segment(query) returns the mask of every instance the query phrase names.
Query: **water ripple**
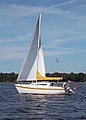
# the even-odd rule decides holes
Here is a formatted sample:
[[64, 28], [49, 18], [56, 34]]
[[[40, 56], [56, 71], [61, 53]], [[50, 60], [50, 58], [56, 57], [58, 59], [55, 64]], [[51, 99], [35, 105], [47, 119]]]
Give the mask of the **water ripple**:
[[86, 83], [78, 83], [77, 86], [77, 90], [76, 94], [72, 95], [40, 95], [22, 94], [18, 94], [14, 86], [14, 84], [10, 83], [0, 83], [0, 120], [86, 120]]

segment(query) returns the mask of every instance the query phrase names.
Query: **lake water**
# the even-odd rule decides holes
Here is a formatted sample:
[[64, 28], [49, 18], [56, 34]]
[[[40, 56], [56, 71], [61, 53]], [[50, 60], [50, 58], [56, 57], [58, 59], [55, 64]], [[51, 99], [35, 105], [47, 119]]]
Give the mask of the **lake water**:
[[77, 90], [76, 94], [72, 95], [40, 95], [22, 94], [18, 94], [17, 89], [16, 91], [15, 87], [13, 83], [0, 83], [0, 120], [86, 120], [86, 83], [77, 83]]

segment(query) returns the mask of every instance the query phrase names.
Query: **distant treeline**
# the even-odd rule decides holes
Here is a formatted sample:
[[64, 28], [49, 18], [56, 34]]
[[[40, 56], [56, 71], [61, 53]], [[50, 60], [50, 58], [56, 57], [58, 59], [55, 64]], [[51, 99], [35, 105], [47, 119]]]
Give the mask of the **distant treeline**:
[[[77, 82], [86, 82], [86, 74], [84, 73], [76, 73], [78, 74], [71, 72], [73, 73], [60, 73], [56, 72], [51, 74], [49, 73], [47, 73], [46, 76], [49, 77], [63, 77], [63, 81], [68, 81], [69, 80]], [[13, 72], [11, 73], [0, 73], [0, 82], [16, 82], [16, 81], [18, 74], [16, 74]]]
[[16, 81], [18, 74], [13, 73], [15, 72], [9, 73], [2, 73], [1, 71], [0, 76], [0, 82], [16, 82]]
[[59, 73], [55, 72], [57, 73], [53, 73], [51, 74], [47, 73], [46, 76], [47, 76], [51, 77], [49, 76], [54, 77], [63, 77], [63, 81], [68, 81], [69, 80], [77, 82], [86, 82], [86, 74], [84, 73], [76, 73], [78, 74], [71, 72], [73, 73]]

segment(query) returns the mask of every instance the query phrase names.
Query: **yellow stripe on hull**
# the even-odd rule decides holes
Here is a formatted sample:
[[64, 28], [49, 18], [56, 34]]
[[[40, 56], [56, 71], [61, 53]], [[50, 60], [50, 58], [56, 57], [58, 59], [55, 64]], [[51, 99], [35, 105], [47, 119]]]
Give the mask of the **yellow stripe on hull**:
[[64, 88], [62, 87], [58, 88], [60, 87], [56, 88], [48, 88], [50, 87], [46, 88], [37, 88], [39, 87], [35, 88], [23, 86], [16, 86], [16, 87], [29, 89], [38, 90], [64, 90]]
[[42, 87], [42, 88], [39, 86], [34, 86], [36, 87], [26, 85], [25, 87], [25, 85], [21, 85], [15, 84], [16, 87], [19, 93], [27, 93], [31, 94], [29, 93], [34, 94], [58, 94], [56, 95], [61, 94], [65, 94], [65, 89], [62, 87], [58, 87], [56, 88], [57, 87], [52, 87], [52, 89], [50, 85], [50, 87]]

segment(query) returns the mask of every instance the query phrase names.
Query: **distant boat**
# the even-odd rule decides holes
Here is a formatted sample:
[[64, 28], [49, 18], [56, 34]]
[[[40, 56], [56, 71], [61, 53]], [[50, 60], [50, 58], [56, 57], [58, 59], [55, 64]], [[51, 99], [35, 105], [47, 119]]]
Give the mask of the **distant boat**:
[[[63, 86], [65, 86], [65, 83], [61, 83], [57, 81], [62, 80], [62, 77], [46, 77], [45, 74], [45, 67], [44, 56], [42, 47], [41, 42], [41, 34], [40, 30], [41, 24], [41, 14], [40, 14], [37, 21], [36, 28], [32, 41], [30, 47], [27, 52], [26, 56], [23, 63], [19, 74], [17, 80], [17, 84], [15, 84], [15, 86], [19, 93], [24, 93], [41, 94], [64, 94], [68, 92], [67, 88]], [[71, 92], [71, 89], [70, 90]], [[73, 94], [73, 91], [72, 92]]]

